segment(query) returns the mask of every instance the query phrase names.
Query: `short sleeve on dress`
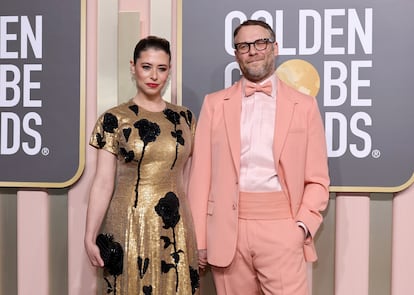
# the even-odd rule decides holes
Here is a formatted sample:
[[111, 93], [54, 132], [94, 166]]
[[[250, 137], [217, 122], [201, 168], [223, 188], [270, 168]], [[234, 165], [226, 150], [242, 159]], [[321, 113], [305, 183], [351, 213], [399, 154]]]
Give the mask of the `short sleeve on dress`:
[[107, 151], [116, 155], [118, 154], [118, 149], [119, 145], [117, 137], [118, 125], [118, 120], [116, 116], [110, 112], [106, 112], [99, 117], [92, 132], [90, 139], [89, 144], [99, 149], [103, 149]]

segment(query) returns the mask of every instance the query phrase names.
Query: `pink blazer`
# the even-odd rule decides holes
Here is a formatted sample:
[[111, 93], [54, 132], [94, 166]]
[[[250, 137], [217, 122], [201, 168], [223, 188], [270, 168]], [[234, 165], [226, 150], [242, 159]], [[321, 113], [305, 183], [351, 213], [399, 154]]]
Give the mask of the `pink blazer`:
[[[231, 262], [235, 253], [238, 229], [238, 207], [241, 139], [240, 133], [241, 99], [242, 93], [240, 80], [229, 88], [210, 94], [205, 97], [197, 125], [188, 194], [194, 221], [198, 245], [198, 249], [207, 249], [208, 263], [220, 267], [227, 267]], [[324, 129], [316, 99], [298, 92], [277, 78], [276, 122], [275, 121], [273, 150], [276, 168], [283, 189], [289, 199], [294, 220], [305, 222], [311, 235], [304, 243], [304, 253], [306, 261], [315, 261], [317, 258], [312, 237], [314, 236], [322, 221], [321, 211], [326, 208], [329, 197], [329, 180]]]

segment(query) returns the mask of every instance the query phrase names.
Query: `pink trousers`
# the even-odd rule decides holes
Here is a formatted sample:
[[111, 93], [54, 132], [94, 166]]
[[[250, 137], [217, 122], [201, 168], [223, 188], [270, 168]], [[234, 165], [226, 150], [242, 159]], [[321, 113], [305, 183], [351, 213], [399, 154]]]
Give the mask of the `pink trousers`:
[[274, 192], [270, 193], [240, 193], [239, 210], [239, 222], [237, 248], [234, 259], [230, 265], [224, 268], [211, 267], [215, 284], [217, 295], [305, 295], [309, 294], [308, 289], [306, 264], [303, 253], [304, 233], [292, 218], [287, 198], [283, 192]]

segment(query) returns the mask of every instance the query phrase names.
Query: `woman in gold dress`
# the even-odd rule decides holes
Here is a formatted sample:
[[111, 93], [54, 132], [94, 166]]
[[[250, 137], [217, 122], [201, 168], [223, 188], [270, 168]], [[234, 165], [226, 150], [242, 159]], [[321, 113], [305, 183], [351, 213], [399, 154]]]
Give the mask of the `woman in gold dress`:
[[103, 294], [125, 295], [130, 294], [159, 295], [177, 294], [184, 295], [199, 294], [199, 280], [197, 250], [191, 214], [188, 207], [186, 196], [186, 186], [188, 163], [191, 156], [195, 126], [195, 119], [191, 111], [184, 107], [168, 103], [162, 98], [161, 93], [169, 77], [171, 56], [169, 41], [158, 37], [150, 36], [139, 41], [135, 48], [131, 71], [136, 80], [137, 94], [127, 102], [110, 109], [100, 116], [92, 133], [90, 144], [98, 149], [97, 169], [90, 193], [87, 216], [85, 239], [85, 246], [92, 265], [98, 267], [105, 267], [96, 242], [99, 233], [105, 233], [112, 236], [113, 240], [121, 244], [124, 252], [122, 274], [114, 275], [103, 269]]

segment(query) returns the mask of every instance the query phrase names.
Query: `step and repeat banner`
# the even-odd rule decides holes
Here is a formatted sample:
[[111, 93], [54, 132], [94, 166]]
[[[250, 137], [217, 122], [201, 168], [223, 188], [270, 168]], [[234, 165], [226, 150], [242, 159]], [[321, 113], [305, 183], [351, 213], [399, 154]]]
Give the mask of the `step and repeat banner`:
[[414, 20], [411, 15], [414, 10], [414, 2], [410, 0], [386, 1], [341, 1], [316, 0], [310, 6], [309, 1], [268, 1], [262, 0], [248, 1], [215, 0], [205, 1], [186, 1], [182, 0], [182, 102], [198, 114], [205, 94], [227, 87], [240, 78], [240, 72], [234, 58], [233, 30], [246, 19], [264, 19], [275, 31], [279, 49], [277, 61], [277, 72], [280, 78], [294, 87], [317, 98], [325, 126], [332, 190], [346, 192], [397, 192], [407, 187], [413, 182], [414, 160], [414, 98], [412, 76], [414, 61], [412, 55], [414, 40], [411, 36], [414, 31]]
[[83, 37], [84, 27], [85, 0], [63, 0], [59, 1], [47, 0], [2, 0], [0, 14], [0, 186], [19, 187], [65, 187], [76, 181], [84, 169], [84, 67], [83, 54], [84, 42]]

